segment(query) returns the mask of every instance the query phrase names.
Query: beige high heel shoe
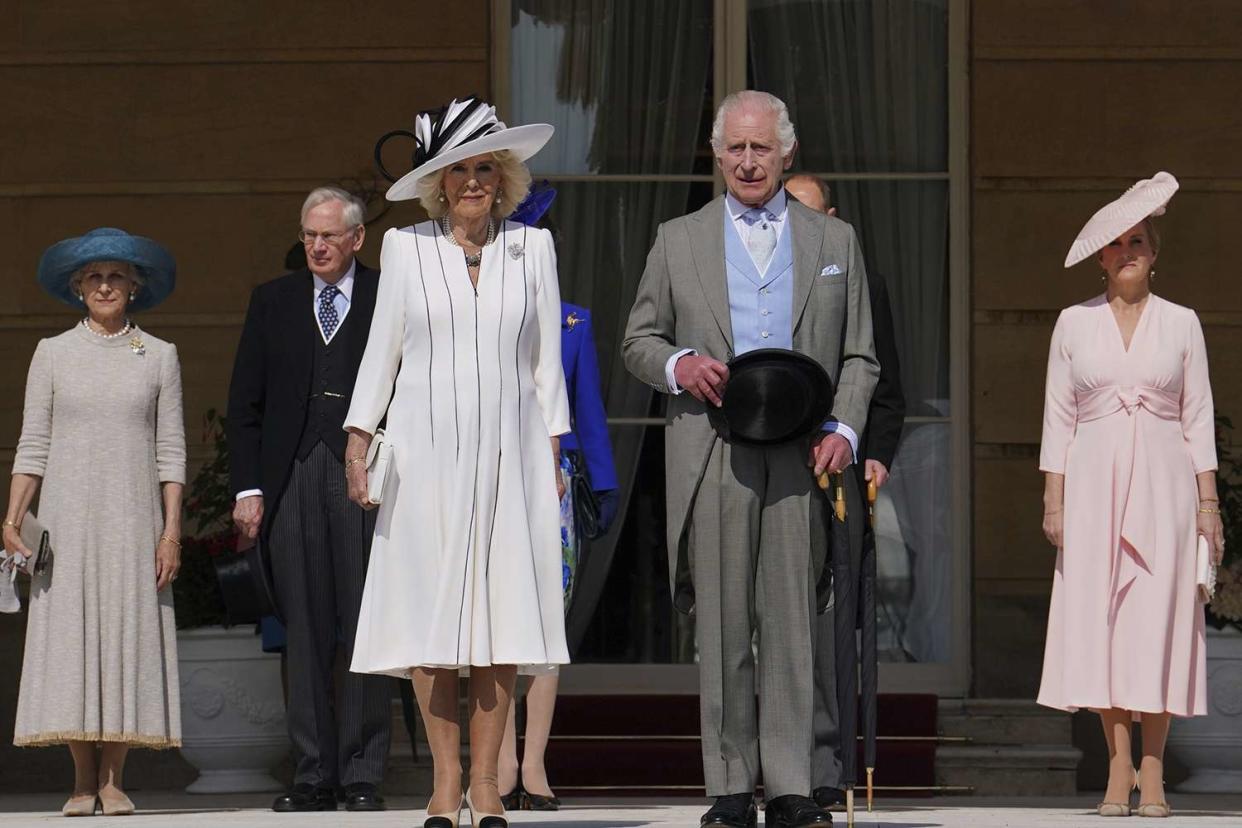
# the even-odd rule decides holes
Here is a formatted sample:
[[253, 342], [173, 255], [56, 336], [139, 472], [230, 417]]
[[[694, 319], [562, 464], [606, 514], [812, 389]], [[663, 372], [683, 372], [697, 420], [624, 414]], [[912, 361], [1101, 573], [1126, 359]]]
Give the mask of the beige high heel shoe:
[[1140, 794], [1140, 803], [1136, 811], [1137, 815], [1141, 817], [1158, 818], [1168, 818], [1171, 814], [1171, 809], [1165, 800], [1145, 803], [1141, 802], [1142, 797]]
[[62, 815], [66, 817], [85, 816], [93, 816], [96, 808], [97, 798], [97, 793], [89, 793], [87, 794], [75, 794], [68, 799], [62, 808]]
[[476, 810], [472, 802], [469, 789], [465, 795], [466, 806], [470, 811], [472, 824], [473, 828], [508, 828], [509, 824], [504, 814], [485, 813]]
[[[1128, 801], [1124, 803], [1110, 802], [1106, 800], [1100, 803], [1097, 807], [1097, 814], [1102, 817], [1130, 817], [1132, 812]], [[1138, 773], [1135, 769], [1131, 790], [1138, 789]]]
[[460, 817], [460, 812], [465, 800], [463, 799], [459, 801], [458, 809], [447, 813], [435, 814], [428, 813], [423, 824], [423, 828], [458, 828]]
[[98, 795], [104, 816], [115, 816], [132, 815], [135, 811], [135, 805], [125, 793], [120, 791], [106, 793], [102, 788]]

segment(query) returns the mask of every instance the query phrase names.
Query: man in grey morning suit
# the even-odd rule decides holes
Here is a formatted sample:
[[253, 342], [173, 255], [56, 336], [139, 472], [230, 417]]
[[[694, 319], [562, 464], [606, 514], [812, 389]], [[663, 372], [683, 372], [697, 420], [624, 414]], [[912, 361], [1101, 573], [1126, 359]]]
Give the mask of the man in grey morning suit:
[[[786, 199], [779, 175], [791, 165], [797, 141], [783, 101], [765, 93], [747, 91], [728, 96], [717, 113], [711, 143], [729, 192], [696, 212], [660, 226], [630, 316], [623, 347], [627, 369], [657, 390], [669, 394], [666, 431], [667, 516], [671, 587], [678, 610], [695, 613], [700, 666], [702, 746], [707, 793], [716, 799], [701, 824], [743, 827], [756, 823], [753, 792], [762, 777], [769, 824], [790, 828], [826, 825], [832, 818], [809, 798], [812, 744], [813, 676], [812, 640], [817, 581], [827, 554], [827, 503], [814, 484], [819, 471], [839, 472], [852, 462], [878, 373], [861, 249], [850, 226]], [[792, 349], [818, 360], [837, 384], [832, 416], [815, 439], [762, 449], [722, 442], [708, 422], [707, 406], [718, 405], [729, 375], [725, 362], [745, 351], [772, 347]], [[750, 642], [758, 631], [759, 656], [756, 670]]]

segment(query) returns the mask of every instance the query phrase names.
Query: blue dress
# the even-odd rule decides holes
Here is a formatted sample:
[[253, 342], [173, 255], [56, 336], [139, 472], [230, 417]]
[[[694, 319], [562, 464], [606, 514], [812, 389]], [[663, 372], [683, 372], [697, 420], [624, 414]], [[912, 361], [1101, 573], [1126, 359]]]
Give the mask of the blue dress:
[[602, 396], [590, 312], [582, 307], [562, 301], [561, 351], [571, 415], [571, 431], [561, 436], [562, 468], [566, 481], [566, 494], [561, 503], [561, 530], [564, 601], [568, 610], [580, 559], [580, 536], [574, 519], [573, 478], [585, 475], [591, 489], [596, 492], [615, 490], [618, 486]]

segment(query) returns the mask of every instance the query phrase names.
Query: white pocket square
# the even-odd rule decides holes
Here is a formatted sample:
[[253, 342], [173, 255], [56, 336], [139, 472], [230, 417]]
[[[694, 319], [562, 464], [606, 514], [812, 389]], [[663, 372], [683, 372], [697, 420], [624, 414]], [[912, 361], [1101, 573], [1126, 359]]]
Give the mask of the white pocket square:
[[821, 270], [820, 276], [829, 276], [840, 275], [844, 272], [835, 264], [832, 264], [825, 267]]

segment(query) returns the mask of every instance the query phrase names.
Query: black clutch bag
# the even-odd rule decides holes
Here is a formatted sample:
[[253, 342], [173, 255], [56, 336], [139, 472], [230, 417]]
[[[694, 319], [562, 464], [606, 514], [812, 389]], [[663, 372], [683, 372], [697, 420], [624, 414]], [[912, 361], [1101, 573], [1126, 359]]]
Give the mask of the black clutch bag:
[[33, 514], [28, 513], [22, 523], [20, 534], [22, 541], [34, 554], [28, 570], [33, 574], [44, 575], [52, 560], [53, 554], [48, 530], [43, 526]]
[[573, 505], [575, 518], [580, 536], [590, 539], [597, 539], [603, 535], [599, 522], [600, 512], [599, 502], [585, 475], [576, 470], [571, 479]]

